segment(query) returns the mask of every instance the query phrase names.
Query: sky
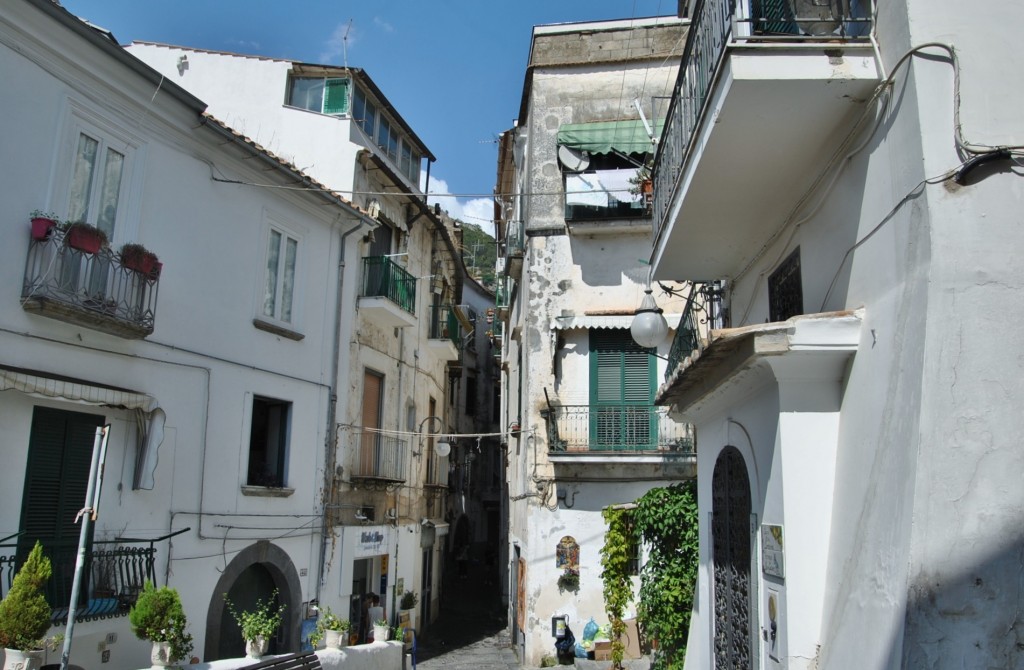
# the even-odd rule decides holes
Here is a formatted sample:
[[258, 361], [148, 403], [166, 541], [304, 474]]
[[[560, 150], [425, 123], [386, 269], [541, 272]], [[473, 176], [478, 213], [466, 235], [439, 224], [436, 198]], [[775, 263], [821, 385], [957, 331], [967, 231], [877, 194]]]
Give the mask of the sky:
[[72, 13], [111, 32], [121, 45], [136, 40], [310, 62], [363, 68], [435, 157], [428, 192], [453, 196], [435, 198], [450, 215], [492, 231], [493, 206], [491, 198], [496, 176], [497, 136], [514, 126], [522, 93], [532, 27], [541, 24], [674, 15], [677, 0], [322, 0], [62, 0], [61, 4]]

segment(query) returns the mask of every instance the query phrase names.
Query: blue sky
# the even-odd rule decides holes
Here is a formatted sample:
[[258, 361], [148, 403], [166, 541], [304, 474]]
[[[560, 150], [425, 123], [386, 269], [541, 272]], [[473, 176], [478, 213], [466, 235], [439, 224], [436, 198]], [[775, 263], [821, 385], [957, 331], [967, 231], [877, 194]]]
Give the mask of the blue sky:
[[513, 125], [519, 109], [532, 26], [540, 24], [667, 15], [675, 14], [677, 0], [365, 0], [358, 2], [340, 0], [62, 0], [63, 6], [74, 14], [111, 31], [121, 44], [140, 40], [314, 62], [363, 68], [438, 159], [431, 169], [431, 193], [453, 193], [457, 198], [440, 200], [452, 215], [488, 228], [496, 167], [496, 136]]

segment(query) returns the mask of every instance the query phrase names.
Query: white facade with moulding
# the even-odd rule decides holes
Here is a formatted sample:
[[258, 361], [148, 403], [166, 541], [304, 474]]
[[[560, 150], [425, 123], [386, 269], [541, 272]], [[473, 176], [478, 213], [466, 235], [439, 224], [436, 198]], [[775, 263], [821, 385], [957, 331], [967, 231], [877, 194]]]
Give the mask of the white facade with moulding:
[[[788, 48], [731, 34], [719, 78], [707, 75], [709, 109], [695, 121], [696, 143], [655, 170], [655, 209], [665, 214], [651, 249], [656, 279], [725, 279], [730, 327], [717, 331], [669, 374], [658, 399], [697, 424], [701, 568], [686, 665], [714, 668], [716, 657], [753, 668], [1012, 667], [1019, 664], [1021, 492], [1020, 404], [1024, 394], [1016, 352], [1024, 346], [1019, 264], [1011, 258], [1024, 243], [1018, 217], [1024, 195], [1018, 164], [1024, 133], [1012, 110], [1023, 96], [1001, 75], [1022, 65], [1013, 34], [1024, 15], [1017, 3], [989, 3], [965, 18], [958, 2], [878, 2], [870, 40], [840, 41], [832, 34]], [[662, 167], [680, 182], [658, 180]], [[743, 30], [740, 15], [724, 29]], [[717, 525], [733, 513], [736, 523]]]
[[[342, 299], [342, 235], [370, 223], [357, 207], [319, 188], [307, 192], [245, 185], [313, 183], [309, 177], [203, 112], [205, 104], [122, 50], [108, 37], [48, 0], [6, 2], [0, 21], [0, 68], [7, 92], [0, 101], [3, 119], [19, 130], [5, 139], [5, 155], [20, 166], [0, 183], [5, 210], [0, 226], [7, 234], [0, 269], [0, 425], [4, 425], [4, 462], [0, 484], [7, 495], [0, 513], [0, 536], [45, 537], [59, 571], [68, 576], [79, 534], [72, 520], [84, 496], [81, 456], [92, 448], [92, 424], [111, 424], [104, 483], [92, 548], [148, 548], [148, 541], [183, 531], [171, 540], [157, 540], [152, 577], [179, 590], [195, 641], [194, 654], [204, 660], [242, 655], [220, 595], [241, 585], [249, 598], [268, 594], [275, 586], [288, 607], [280, 647], [298, 648], [299, 617], [319, 589], [323, 475], [332, 395], [340, 380], [329, 376], [336, 326], [354, 301], [354, 293]], [[65, 219], [72, 215], [75, 146], [88, 146], [95, 139], [111, 176], [117, 155], [128, 155], [119, 184], [102, 195], [113, 222], [113, 253], [92, 255], [63, 246], [60, 233], [32, 241], [28, 213], [41, 208]], [[120, 578], [96, 560], [82, 593], [91, 618], [76, 624], [70, 662], [85, 667], [142, 667], [148, 665], [150, 646], [132, 635], [126, 616], [109, 617], [112, 608], [127, 609], [143, 575]], [[141, 242], [158, 254], [163, 267], [158, 279], [129, 270], [116, 250], [121, 242]], [[154, 311], [151, 332], [113, 327], [134, 322], [144, 281]], [[271, 264], [273, 230], [293, 240], [294, 263]], [[261, 440], [258, 418], [269, 403], [279, 419]], [[25, 263], [31, 250], [45, 250], [46, 264]], [[65, 467], [53, 481], [46, 467], [60, 460]], [[288, 274], [288, 289], [273, 279]], [[98, 222], [95, 209], [80, 215]]]

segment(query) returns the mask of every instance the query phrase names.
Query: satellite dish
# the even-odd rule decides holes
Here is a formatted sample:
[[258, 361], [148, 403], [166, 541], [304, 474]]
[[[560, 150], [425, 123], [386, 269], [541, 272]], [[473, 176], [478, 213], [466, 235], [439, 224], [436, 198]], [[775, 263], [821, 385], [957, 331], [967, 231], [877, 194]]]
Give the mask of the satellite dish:
[[588, 151], [575, 149], [564, 145], [560, 145], [557, 154], [560, 162], [569, 171], [577, 172], [585, 170], [590, 165], [590, 155]]

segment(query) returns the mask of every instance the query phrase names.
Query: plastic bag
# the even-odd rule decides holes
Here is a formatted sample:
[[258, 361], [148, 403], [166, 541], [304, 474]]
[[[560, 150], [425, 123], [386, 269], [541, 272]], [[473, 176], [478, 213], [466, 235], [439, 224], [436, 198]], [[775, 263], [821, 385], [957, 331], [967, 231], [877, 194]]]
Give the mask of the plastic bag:
[[599, 631], [599, 626], [593, 618], [590, 618], [583, 630], [583, 640], [594, 640]]
[[564, 636], [556, 640], [555, 645], [557, 652], [560, 656], [573, 656], [575, 652], [575, 638], [570, 628], [566, 626]]

